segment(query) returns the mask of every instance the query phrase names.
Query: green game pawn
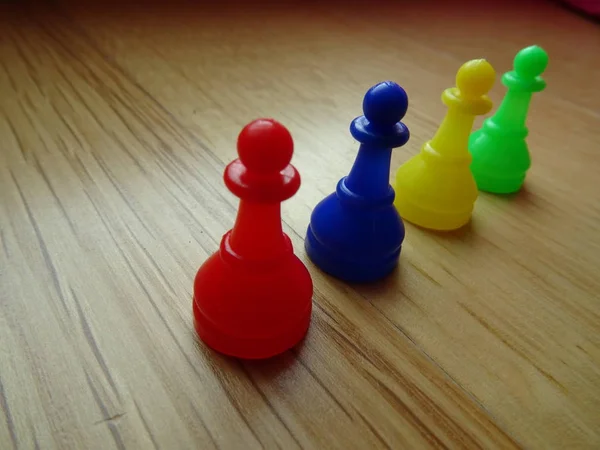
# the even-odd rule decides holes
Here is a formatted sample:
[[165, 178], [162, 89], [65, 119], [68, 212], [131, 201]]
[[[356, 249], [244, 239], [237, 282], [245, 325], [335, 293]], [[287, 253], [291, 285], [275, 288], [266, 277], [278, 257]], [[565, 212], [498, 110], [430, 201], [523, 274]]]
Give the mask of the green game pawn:
[[472, 156], [471, 170], [479, 190], [499, 194], [507, 194], [519, 191], [524, 182], [531, 160], [526, 140], [528, 130], [525, 124], [529, 106], [533, 93], [543, 91], [547, 83], [540, 77], [548, 65], [548, 54], [539, 46], [532, 46], [519, 51], [514, 60], [514, 70], [503, 75], [502, 82], [507, 88], [507, 92], [501, 104], [493, 116], [485, 120], [482, 127], [471, 134], [469, 141], [469, 150]]

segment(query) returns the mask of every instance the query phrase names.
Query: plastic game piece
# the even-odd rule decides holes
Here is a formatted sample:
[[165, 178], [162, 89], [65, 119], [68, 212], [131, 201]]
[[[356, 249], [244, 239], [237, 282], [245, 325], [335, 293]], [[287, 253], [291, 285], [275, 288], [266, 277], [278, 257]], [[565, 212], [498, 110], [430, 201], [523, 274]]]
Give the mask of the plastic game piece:
[[224, 174], [225, 183], [229, 190], [240, 198], [239, 211], [233, 228], [222, 237], [219, 250], [200, 267], [195, 278], [193, 309], [197, 333], [207, 345], [224, 354], [245, 359], [268, 358], [290, 349], [302, 339], [308, 329], [312, 310], [313, 283], [308, 270], [295, 254], [289, 237], [283, 232], [280, 210], [281, 202], [293, 196], [300, 187], [300, 175], [290, 163], [293, 151], [293, 138], [284, 126], [271, 119], [259, 119], [248, 124], [240, 133], [237, 144], [239, 158], [228, 165]]
[[377, 84], [369, 89], [364, 98], [363, 105], [364, 115], [354, 119], [350, 127], [351, 135], [361, 143], [356, 160], [349, 174], [338, 182], [336, 191], [325, 198], [313, 210], [305, 241], [305, 248], [310, 259], [323, 271], [342, 280], [359, 283], [374, 281], [389, 274], [398, 264], [401, 248], [405, 233], [404, 225], [393, 205], [394, 192], [388, 181], [392, 148], [403, 146], [409, 140], [409, 129], [400, 121], [408, 109], [408, 99], [405, 91], [396, 83], [389, 81]]
[[479, 189], [490, 193], [507, 194], [520, 191], [531, 163], [530, 155], [526, 140], [528, 130], [525, 124], [529, 106], [533, 93], [545, 90], [546, 82], [540, 77], [548, 65], [548, 54], [539, 46], [531, 46], [519, 51], [514, 60], [514, 70], [503, 75], [502, 81], [508, 90], [502, 102], [494, 115], [484, 121], [482, 128], [472, 133], [468, 146], [472, 156], [471, 169]]
[[475, 117], [490, 112], [493, 103], [486, 95], [495, 82], [495, 71], [487, 61], [479, 59], [467, 62], [460, 67], [456, 76], [456, 87], [446, 89], [442, 95], [442, 100], [449, 110], [434, 137], [423, 145], [419, 153], [400, 166], [396, 173], [395, 186], [396, 195], [395, 204], [401, 217], [405, 220], [424, 228], [444, 231], [457, 229], [469, 222], [478, 193], [477, 188], [470, 169], [471, 157], [468, 151], [468, 141]]

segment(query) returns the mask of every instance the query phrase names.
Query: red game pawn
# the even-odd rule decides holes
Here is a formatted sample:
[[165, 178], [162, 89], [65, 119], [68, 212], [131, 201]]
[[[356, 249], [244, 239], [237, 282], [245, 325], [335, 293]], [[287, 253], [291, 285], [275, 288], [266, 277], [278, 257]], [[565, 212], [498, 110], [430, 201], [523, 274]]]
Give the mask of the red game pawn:
[[298, 343], [306, 334], [311, 318], [313, 286], [309, 271], [294, 253], [290, 238], [282, 231], [281, 202], [293, 196], [300, 188], [300, 175], [290, 163], [293, 152], [293, 140], [288, 130], [276, 121], [269, 119], [259, 119], [248, 124], [239, 135], [237, 145], [239, 158], [228, 165], [224, 174], [225, 183], [229, 190], [240, 198], [238, 215], [233, 228], [223, 236], [219, 250], [201, 266], [195, 278], [193, 309], [196, 329], [200, 337], [207, 345], [224, 354], [245, 359], [267, 358], [286, 351]]

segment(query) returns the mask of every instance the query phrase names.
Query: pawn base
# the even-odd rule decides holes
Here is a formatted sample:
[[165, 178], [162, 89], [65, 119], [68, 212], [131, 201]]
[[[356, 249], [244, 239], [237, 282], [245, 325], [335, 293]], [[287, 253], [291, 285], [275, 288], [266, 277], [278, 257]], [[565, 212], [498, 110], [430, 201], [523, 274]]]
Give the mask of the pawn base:
[[421, 207], [403, 197], [399, 196], [395, 200], [394, 204], [403, 219], [413, 224], [423, 228], [440, 231], [451, 231], [461, 228], [470, 221], [473, 207], [468, 210], [456, 212], [449, 211], [445, 212], [432, 211]]
[[400, 247], [392, 253], [384, 257], [375, 259], [353, 259], [345, 257], [340, 253], [336, 253], [319, 242], [309, 226], [305, 241], [305, 249], [312, 262], [324, 272], [343, 281], [354, 283], [367, 283], [376, 281], [389, 275], [395, 268], [398, 265], [401, 249]]
[[313, 211], [305, 240], [305, 249], [311, 261], [323, 271], [341, 280], [352, 283], [369, 283], [385, 277], [397, 266], [405, 233], [404, 225], [393, 204], [394, 192], [390, 185], [386, 196], [375, 199], [361, 197], [349, 191], [343, 178], [338, 184], [336, 191], [320, 202]]
[[218, 329], [214, 323], [204, 315], [198, 305], [198, 301], [194, 297], [193, 302], [194, 324], [196, 332], [203, 342], [217, 352], [240, 359], [267, 359], [283, 353], [296, 345], [304, 338], [309, 328], [311, 317], [311, 309], [309, 308], [296, 324], [287, 330], [284, 334], [260, 339], [245, 338], [228, 334]]
[[313, 284], [310, 274], [300, 259], [293, 254], [291, 243], [286, 235], [287, 249], [277, 257], [266, 260], [248, 260], [233, 253], [229, 244], [229, 234], [225, 234], [220, 250], [211, 256], [199, 269], [194, 282], [193, 312], [196, 331], [201, 339], [209, 346], [220, 353], [243, 359], [259, 359], [268, 358], [286, 351], [295, 346], [305, 335], [309, 326], [312, 309]]
[[524, 174], [520, 176], [509, 178], [502, 178], [489, 175], [485, 175], [480, 173], [474, 172], [474, 175], [477, 186], [480, 191], [496, 194], [512, 194], [520, 191], [524, 183], [526, 175]]
[[490, 193], [499, 194], [510, 194], [518, 192], [524, 183], [527, 172], [532, 164], [526, 140], [528, 130], [524, 128], [513, 130], [504, 130], [490, 119], [485, 119], [483, 128], [472, 133], [469, 140], [469, 150], [472, 156], [472, 162], [470, 168], [479, 190]]

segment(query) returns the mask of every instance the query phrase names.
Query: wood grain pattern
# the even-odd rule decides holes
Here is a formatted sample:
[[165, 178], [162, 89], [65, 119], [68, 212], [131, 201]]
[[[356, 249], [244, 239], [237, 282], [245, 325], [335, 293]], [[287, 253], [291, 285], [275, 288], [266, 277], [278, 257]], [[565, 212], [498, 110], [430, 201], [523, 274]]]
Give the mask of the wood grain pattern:
[[[600, 98], [595, 81], [600, 70], [600, 27], [551, 3], [539, 1], [469, 2], [278, 2], [229, 2], [211, 6], [190, 3], [96, 4], [66, 0], [48, 4], [4, 3], [0, 23], [0, 449], [375, 448], [598, 448], [600, 444], [600, 193], [597, 176], [600, 171]], [[529, 122], [533, 164], [525, 190], [509, 199], [481, 194], [471, 225], [458, 232], [438, 235], [409, 225], [400, 267], [388, 280], [368, 286], [350, 286], [323, 275], [305, 257], [302, 242], [312, 208], [349, 169], [358, 148], [348, 133], [349, 122], [358, 114], [365, 89], [379, 81], [393, 78], [406, 88], [412, 104], [406, 117], [412, 140], [393, 155], [394, 170], [432, 136], [445, 111], [439, 97], [463, 61], [483, 56], [504, 73], [517, 50], [535, 42], [549, 51], [548, 90], [533, 99]], [[275, 117], [290, 129], [297, 144], [293, 162], [304, 178], [299, 194], [282, 205], [284, 226], [315, 281], [313, 322], [305, 342], [274, 360], [249, 363], [222, 357], [198, 342], [192, 326], [191, 291], [194, 274], [233, 223], [238, 200], [222, 184], [222, 170], [235, 155], [236, 135], [247, 122], [261, 116]], [[498, 81], [491, 96], [497, 104], [504, 92]]]

